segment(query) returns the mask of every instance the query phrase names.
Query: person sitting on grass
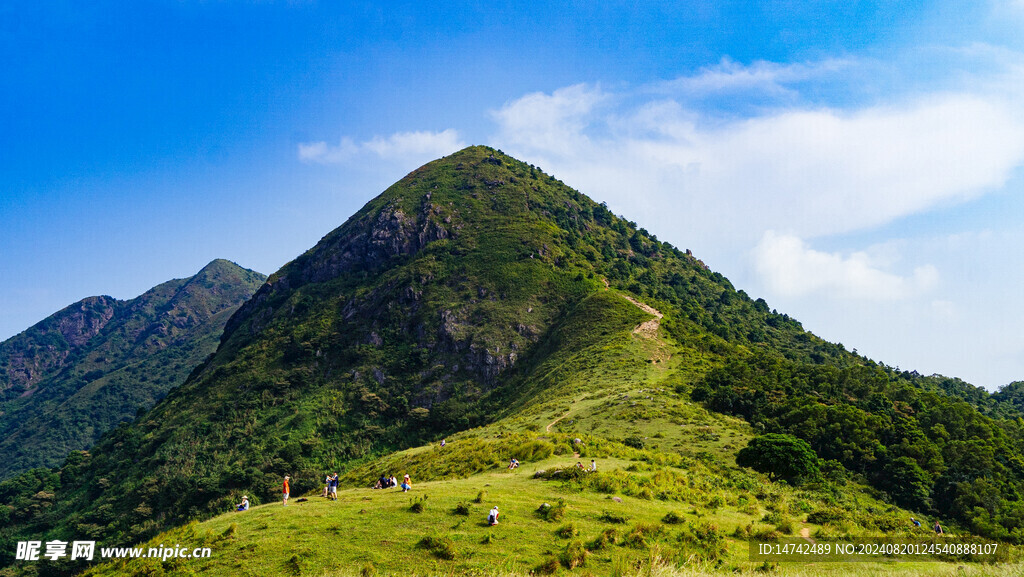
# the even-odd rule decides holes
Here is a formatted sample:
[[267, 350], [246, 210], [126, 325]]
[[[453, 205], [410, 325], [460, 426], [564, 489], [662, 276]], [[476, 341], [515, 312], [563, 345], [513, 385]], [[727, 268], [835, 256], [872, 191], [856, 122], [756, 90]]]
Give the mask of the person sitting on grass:
[[495, 505], [490, 512], [487, 520], [489, 525], [493, 526], [498, 524], [498, 520], [499, 514], [498, 506]]
[[401, 487], [404, 492], [408, 492], [411, 488], [411, 480], [409, 475], [405, 473]]
[[591, 465], [589, 471], [591, 472], [595, 472], [597, 471], [597, 467], [596, 462], [593, 458], [591, 461]]
[[249, 501], [247, 496], [243, 495], [241, 503], [237, 505], [236, 511], [238, 512], [247, 511], [249, 508]]
[[519, 467], [519, 462], [516, 458], [511, 458], [510, 463], [508, 468], [511, 470]]
[[393, 475], [391, 475], [387, 486], [389, 488], [393, 488], [398, 486], [397, 478]]

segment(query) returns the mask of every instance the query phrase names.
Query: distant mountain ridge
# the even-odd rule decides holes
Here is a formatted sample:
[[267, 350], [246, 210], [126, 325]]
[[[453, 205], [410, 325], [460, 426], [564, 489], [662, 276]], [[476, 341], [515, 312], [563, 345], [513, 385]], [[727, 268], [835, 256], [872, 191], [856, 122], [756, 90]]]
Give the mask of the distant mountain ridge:
[[167, 281], [133, 299], [123, 301], [107, 296], [89, 297], [65, 308], [0, 345], [0, 479], [35, 466], [56, 466], [73, 450], [87, 448], [104, 432], [123, 421], [133, 418], [139, 409], [148, 409], [174, 386], [179, 385], [198, 363], [215, 349], [226, 319], [266, 280], [263, 275], [218, 258], [190, 278]]

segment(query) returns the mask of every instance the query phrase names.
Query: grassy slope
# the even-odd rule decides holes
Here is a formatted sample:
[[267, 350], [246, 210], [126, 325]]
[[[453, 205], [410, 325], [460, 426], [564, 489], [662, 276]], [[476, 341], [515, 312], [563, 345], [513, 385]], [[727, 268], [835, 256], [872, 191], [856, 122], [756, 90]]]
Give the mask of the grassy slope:
[[[337, 503], [311, 495], [307, 503], [268, 503], [243, 514], [230, 513], [157, 536], [150, 544], [210, 546], [212, 559], [162, 563], [152, 560], [112, 563], [93, 569], [93, 575], [117, 575], [140, 571], [209, 575], [301, 574], [525, 574], [562, 554], [573, 539], [590, 544], [606, 529], [616, 530], [620, 543], [592, 550], [574, 574], [612, 575], [651, 572], [695, 574], [694, 566], [712, 572], [754, 569], [746, 560], [746, 534], [865, 535], [898, 534], [910, 514], [877, 501], [862, 487], [849, 484], [841, 489], [798, 489], [772, 483], [734, 465], [734, 454], [753, 434], [744, 422], [710, 413], [687, 400], [685, 384], [711, 364], [701, 353], [664, 338], [651, 339], [632, 334], [632, 327], [650, 318], [613, 291], [594, 294], [570, 313], [551, 338], [563, 339], [522, 378], [523, 386], [544, 386], [547, 392], [492, 425], [452, 435], [443, 449], [436, 444], [400, 451], [346, 472], [347, 485], [366, 488], [380, 473], [412, 474], [413, 492], [351, 488], [340, 491]], [[950, 564], [926, 563], [892, 565], [860, 564], [817, 564], [812, 574], [947, 575], [956, 569]], [[600, 471], [576, 482], [536, 479], [533, 472], [563, 467], [596, 458]], [[699, 561], [707, 550], [684, 539], [709, 523], [725, 548], [720, 565]], [[454, 559], [444, 559], [418, 545], [427, 536], [449, 544]], [[557, 504], [565, 502], [564, 518], [548, 521], [535, 512], [541, 503]], [[838, 521], [826, 526], [806, 522], [808, 512], [837, 511]], [[502, 524], [489, 528], [483, 520], [493, 504], [502, 508]], [[638, 525], [658, 534], [628, 542]], [[996, 574], [992, 567], [970, 567], [958, 574]], [[678, 514], [684, 522], [670, 525], [661, 521], [669, 511]], [[563, 538], [555, 532], [571, 524], [579, 535]], [[504, 467], [511, 455], [524, 463], [514, 472]], [[616, 442], [625, 439], [640, 440], [646, 447], [642, 450]], [[781, 573], [808, 574], [809, 568], [788, 566]], [[413, 513], [409, 506], [423, 497], [423, 512]], [[469, 505], [468, 517], [453, 513], [459, 504]], [[609, 523], [607, 514], [627, 518], [626, 523]], [[999, 569], [1008, 575], [1020, 566]]]

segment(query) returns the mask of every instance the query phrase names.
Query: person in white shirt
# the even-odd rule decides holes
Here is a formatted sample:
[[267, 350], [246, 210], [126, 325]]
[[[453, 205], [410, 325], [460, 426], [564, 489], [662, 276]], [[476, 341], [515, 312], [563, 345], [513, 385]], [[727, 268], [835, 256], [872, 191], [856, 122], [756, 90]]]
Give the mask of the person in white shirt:
[[498, 524], [499, 511], [497, 506], [494, 506], [490, 512], [488, 517], [488, 521], [489, 525], [493, 526]]

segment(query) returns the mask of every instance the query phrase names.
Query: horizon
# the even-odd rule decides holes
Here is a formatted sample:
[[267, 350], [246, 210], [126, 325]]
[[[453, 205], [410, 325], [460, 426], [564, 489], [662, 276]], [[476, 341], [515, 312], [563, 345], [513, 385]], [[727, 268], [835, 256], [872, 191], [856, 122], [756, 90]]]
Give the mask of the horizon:
[[285, 3], [159, 3], [147, 6], [6, 7], [0, 51], [12, 65], [0, 77], [0, 114], [4, 120], [0, 178], [0, 340], [5, 340], [85, 297], [103, 295], [128, 300], [169, 279], [189, 277], [218, 257], [268, 276], [309, 248], [395, 181], [422, 164], [478, 141], [540, 168], [680, 249], [688, 249], [746, 293], [801, 321], [806, 330], [886, 365], [962, 379], [990, 390], [1024, 378], [1024, 303], [1015, 290], [1024, 280], [1021, 220], [1024, 204], [1024, 42], [1015, 36], [1024, 20], [1024, 1], [995, 1], [809, 6], [722, 3], [577, 6], [569, 13], [553, 3], [515, 7], [446, 6]]

